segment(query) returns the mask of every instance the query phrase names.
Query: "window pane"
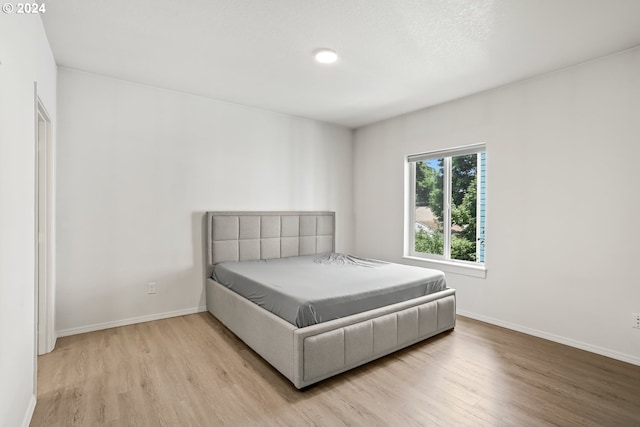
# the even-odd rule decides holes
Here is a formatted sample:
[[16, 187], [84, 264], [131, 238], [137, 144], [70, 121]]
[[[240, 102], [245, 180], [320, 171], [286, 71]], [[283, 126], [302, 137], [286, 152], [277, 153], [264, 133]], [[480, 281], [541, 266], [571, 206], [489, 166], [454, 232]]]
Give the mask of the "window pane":
[[444, 159], [440, 158], [416, 162], [415, 221], [415, 252], [442, 255], [444, 251], [443, 219]]
[[480, 262], [479, 255], [477, 251], [477, 238], [478, 220], [477, 216], [478, 196], [478, 173], [479, 155], [475, 154], [451, 157], [451, 258], [456, 260], [475, 261]]
[[409, 249], [411, 254], [423, 254], [428, 259], [430, 254], [435, 258], [484, 264], [486, 260], [485, 255], [486, 205], [485, 189], [486, 183], [486, 155], [483, 143], [434, 152], [411, 155], [407, 157], [414, 175], [411, 181], [413, 188], [409, 209], [413, 210], [414, 221], [407, 225], [413, 238], [413, 247]]

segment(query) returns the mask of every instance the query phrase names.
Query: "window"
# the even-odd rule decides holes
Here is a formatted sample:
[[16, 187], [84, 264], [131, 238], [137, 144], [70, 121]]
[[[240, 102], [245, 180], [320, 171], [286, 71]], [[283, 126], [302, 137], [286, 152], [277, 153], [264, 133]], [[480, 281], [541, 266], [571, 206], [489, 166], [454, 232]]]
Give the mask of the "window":
[[454, 149], [408, 156], [407, 161], [409, 177], [409, 194], [407, 231], [408, 255], [439, 260], [457, 262], [463, 264], [484, 265], [485, 259], [486, 189], [486, 156], [484, 143]]

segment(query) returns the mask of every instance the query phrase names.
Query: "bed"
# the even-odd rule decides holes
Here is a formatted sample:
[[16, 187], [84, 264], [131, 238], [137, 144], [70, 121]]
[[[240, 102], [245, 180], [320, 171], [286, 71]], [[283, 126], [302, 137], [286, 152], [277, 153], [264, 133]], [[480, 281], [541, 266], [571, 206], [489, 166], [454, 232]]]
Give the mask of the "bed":
[[[329, 314], [319, 314], [320, 303], [304, 314], [293, 316], [294, 309], [283, 310], [277, 315], [267, 310], [263, 300], [250, 300], [231, 289], [226, 277], [220, 278], [220, 267], [216, 271], [222, 284], [212, 278], [216, 264], [234, 269], [236, 265], [268, 264], [278, 267], [298, 259], [317, 264], [334, 264], [335, 250], [335, 212], [292, 212], [206, 212], [207, 277], [206, 286], [207, 309], [230, 330], [300, 389], [448, 330], [455, 328], [455, 290], [445, 287], [435, 279], [427, 285], [433, 287], [428, 294], [419, 296], [409, 295], [410, 299], [400, 301], [388, 300], [379, 307], [374, 304], [355, 314], [330, 311], [338, 305], [331, 300], [324, 305]], [[379, 261], [358, 259], [338, 259], [338, 264], [352, 262], [377, 262]], [[406, 267], [395, 264], [385, 263], [384, 269]], [[412, 288], [402, 288], [401, 293], [410, 294], [417, 292]], [[334, 276], [326, 283], [335, 281], [339, 276]]]

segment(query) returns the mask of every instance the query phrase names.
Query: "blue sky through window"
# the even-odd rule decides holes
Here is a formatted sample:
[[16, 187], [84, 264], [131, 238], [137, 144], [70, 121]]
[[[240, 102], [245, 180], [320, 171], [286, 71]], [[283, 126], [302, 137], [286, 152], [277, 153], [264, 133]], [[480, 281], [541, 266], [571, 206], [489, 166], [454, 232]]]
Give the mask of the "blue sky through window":
[[428, 160], [424, 160], [423, 163], [424, 163], [429, 167], [435, 170], [436, 172], [440, 173], [441, 169], [442, 169], [439, 164], [439, 159], [432, 159]]

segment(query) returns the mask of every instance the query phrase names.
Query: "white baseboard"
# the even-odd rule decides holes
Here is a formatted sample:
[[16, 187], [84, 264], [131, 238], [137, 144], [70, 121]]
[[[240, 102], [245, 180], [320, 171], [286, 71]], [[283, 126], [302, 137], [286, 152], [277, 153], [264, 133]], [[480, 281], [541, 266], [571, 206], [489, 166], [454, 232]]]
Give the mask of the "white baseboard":
[[22, 423], [21, 426], [24, 427], [29, 427], [35, 409], [36, 403], [36, 396], [32, 394]]
[[56, 331], [57, 337], [62, 337], [112, 328], [140, 323], [191, 314], [207, 311], [205, 306], [198, 307], [149, 315], [131, 318], [108, 322]]
[[461, 310], [457, 310], [457, 314], [477, 320], [520, 332], [548, 340], [580, 349], [625, 362], [640, 366], [640, 358], [632, 355], [618, 352], [579, 341], [549, 333], [503, 321], [474, 313]]

